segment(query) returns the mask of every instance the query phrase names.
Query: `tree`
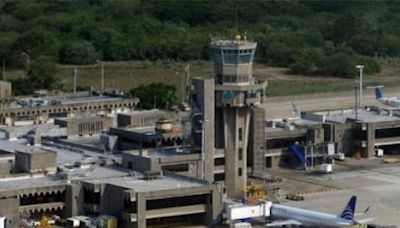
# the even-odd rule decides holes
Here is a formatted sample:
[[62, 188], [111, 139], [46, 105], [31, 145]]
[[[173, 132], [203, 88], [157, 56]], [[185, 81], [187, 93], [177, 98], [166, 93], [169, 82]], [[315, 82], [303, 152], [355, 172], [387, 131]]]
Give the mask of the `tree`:
[[46, 56], [41, 56], [33, 61], [29, 67], [28, 78], [34, 85], [36, 89], [52, 89], [56, 81], [55, 79], [55, 75], [57, 71], [57, 68], [55, 62], [50, 58]]
[[95, 63], [97, 59], [96, 50], [93, 45], [89, 42], [88, 41], [78, 40], [79, 41], [74, 41], [66, 43], [62, 49], [60, 55], [60, 59], [62, 63], [75, 64], [90, 64]]
[[353, 56], [344, 52], [339, 52], [330, 56], [326, 56], [320, 61], [318, 65], [319, 71], [318, 73], [325, 75], [344, 77], [350, 78], [355, 76], [356, 74], [356, 70], [355, 65], [356, 67], [357, 62]]
[[37, 89], [33, 86], [35, 86], [31, 81], [26, 78], [19, 78], [11, 80], [12, 84], [12, 91], [14, 96], [27, 95], [31, 95]]
[[170, 85], [163, 83], [152, 83], [148, 85], [142, 85], [138, 87], [131, 90], [130, 93], [131, 95], [139, 98], [140, 100], [138, 107], [143, 109], [162, 108], [168, 108], [177, 103], [178, 99], [176, 92], [176, 86]]

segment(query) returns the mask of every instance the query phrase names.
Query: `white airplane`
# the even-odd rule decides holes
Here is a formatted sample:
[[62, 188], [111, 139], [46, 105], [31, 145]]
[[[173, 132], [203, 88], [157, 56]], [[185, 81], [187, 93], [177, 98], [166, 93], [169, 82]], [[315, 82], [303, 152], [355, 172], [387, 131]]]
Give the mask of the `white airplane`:
[[376, 86], [375, 89], [375, 97], [378, 102], [384, 105], [389, 106], [393, 108], [399, 109], [400, 107], [400, 99], [396, 97], [383, 97], [383, 94], [381, 88], [383, 86]]
[[[356, 196], [352, 196], [346, 207], [340, 215], [336, 215], [298, 208], [276, 204], [272, 204], [270, 211], [272, 218], [276, 220], [266, 225], [268, 227], [273, 227], [289, 225], [296, 225], [306, 227], [348, 227], [365, 223], [374, 220], [372, 219], [366, 219], [362, 221], [358, 221], [354, 220], [354, 215], [356, 203]], [[368, 208], [361, 214], [365, 214], [370, 209]]]

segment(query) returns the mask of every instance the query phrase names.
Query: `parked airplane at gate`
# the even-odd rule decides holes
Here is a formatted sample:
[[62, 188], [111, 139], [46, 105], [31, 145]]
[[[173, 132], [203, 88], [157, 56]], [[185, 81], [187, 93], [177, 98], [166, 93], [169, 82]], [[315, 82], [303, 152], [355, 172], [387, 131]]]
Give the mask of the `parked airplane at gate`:
[[[307, 227], [349, 227], [355, 225], [361, 224], [374, 220], [372, 219], [366, 219], [362, 221], [358, 221], [354, 220], [354, 216], [356, 203], [356, 196], [352, 196], [346, 207], [340, 215], [336, 215], [298, 208], [276, 204], [272, 204], [270, 212], [272, 218], [278, 220], [265, 225], [268, 227], [272, 227], [288, 225], [297, 225]], [[363, 213], [367, 212], [369, 208], [367, 208]]]
[[383, 86], [378, 86], [376, 87], [375, 88], [375, 97], [378, 102], [383, 104], [384, 105], [389, 106], [396, 109], [400, 108], [400, 99], [396, 97], [383, 97], [383, 94], [381, 88]]

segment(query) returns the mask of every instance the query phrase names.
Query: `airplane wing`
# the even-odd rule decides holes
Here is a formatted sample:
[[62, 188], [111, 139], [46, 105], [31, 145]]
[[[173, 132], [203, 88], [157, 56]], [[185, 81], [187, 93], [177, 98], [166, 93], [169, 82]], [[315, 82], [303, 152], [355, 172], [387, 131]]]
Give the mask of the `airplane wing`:
[[377, 218], [367, 218], [365, 219], [356, 220], [354, 221], [358, 224], [366, 224], [376, 219]]
[[289, 219], [291, 220], [280, 220], [271, 222], [266, 224], [266, 227], [272, 227], [288, 225], [301, 225], [303, 224], [295, 220]]

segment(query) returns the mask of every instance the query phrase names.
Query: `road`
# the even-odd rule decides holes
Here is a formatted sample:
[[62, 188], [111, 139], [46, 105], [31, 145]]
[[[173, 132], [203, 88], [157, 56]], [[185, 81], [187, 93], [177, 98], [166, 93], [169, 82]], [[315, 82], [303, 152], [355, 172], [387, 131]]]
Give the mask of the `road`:
[[[276, 119], [283, 118], [294, 117], [292, 110], [291, 102], [293, 101], [301, 111], [307, 111], [326, 110], [346, 108], [354, 108], [355, 101], [355, 97], [354, 92], [339, 92], [335, 93], [328, 93], [316, 94], [293, 96], [281, 97], [277, 97], [267, 98], [266, 102], [260, 106], [266, 109], [266, 113], [267, 119]], [[375, 100], [374, 89], [368, 89], [363, 92], [363, 106], [368, 105], [379, 105]], [[400, 96], [400, 88], [386, 88], [383, 92], [384, 96]]]

